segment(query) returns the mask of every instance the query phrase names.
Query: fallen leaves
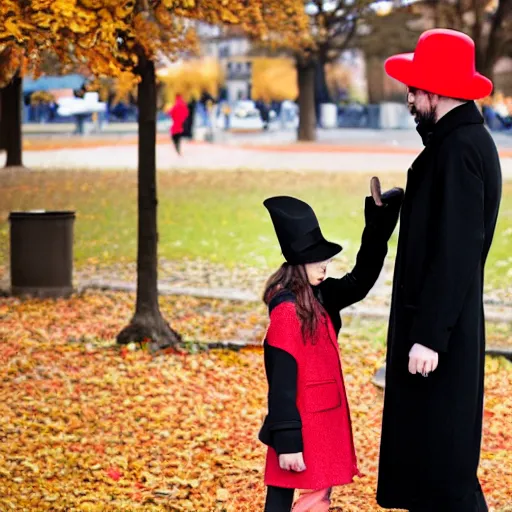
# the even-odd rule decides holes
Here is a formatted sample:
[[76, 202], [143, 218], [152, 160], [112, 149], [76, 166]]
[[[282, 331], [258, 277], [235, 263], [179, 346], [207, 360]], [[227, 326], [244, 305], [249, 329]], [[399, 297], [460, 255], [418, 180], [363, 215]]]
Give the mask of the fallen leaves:
[[[263, 509], [264, 491], [262, 474], [265, 452], [256, 436], [266, 409], [266, 389], [261, 348], [236, 351], [214, 350], [195, 354], [177, 353], [153, 356], [143, 350], [122, 351], [113, 344], [114, 337], [130, 318], [133, 295], [89, 293], [63, 301], [0, 299], [0, 382], [0, 510], [133, 511], [250, 512]], [[352, 323], [341, 336], [344, 371], [352, 412], [356, 447], [363, 476], [353, 484], [334, 490], [333, 509], [345, 512], [371, 512], [379, 510], [374, 500], [383, 394], [369, 382], [374, 370], [383, 358], [382, 345], [374, 343], [374, 329]], [[490, 504], [497, 512], [512, 504], [512, 371], [511, 364], [499, 359], [487, 359], [485, 427], [480, 476]], [[250, 328], [260, 337], [266, 321], [263, 308], [181, 297], [161, 299], [163, 314], [189, 339], [218, 340], [235, 338], [240, 330]]]

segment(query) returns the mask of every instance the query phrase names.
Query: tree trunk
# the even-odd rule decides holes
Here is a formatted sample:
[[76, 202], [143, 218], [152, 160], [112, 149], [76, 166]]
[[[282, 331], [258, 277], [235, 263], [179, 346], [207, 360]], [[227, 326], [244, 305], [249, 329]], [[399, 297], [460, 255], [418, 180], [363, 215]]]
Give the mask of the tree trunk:
[[172, 329], [162, 316], [158, 303], [157, 274], [157, 244], [158, 240], [157, 223], [156, 157], [156, 84], [154, 63], [141, 53], [137, 72], [142, 78], [138, 86], [139, 130], [138, 157], [138, 238], [136, 311], [129, 325], [118, 334], [116, 341], [120, 344], [149, 340], [151, 350], [175, 346], [182, 341], [181, 336]]
[[3, 90], [4, 89], [0, 88], [0, 151], [2, 151], [6, 149], [5, 140], [5, 132], [4, 127], [2, 123], [2, 96]]
[[315, 77], [315, 112], [317, 120], [317, 125], [321, 125], [321, 104], [328, 103], [332, 102], [331, 96], [327, 85], [325, 71], [325, 66], [324, 62], [320, 59], [316, 62]]
[[299, 96], [298, 102], [299, 104], [299, 118], [298, 141], [312, 141], [316, 140], [316, 126], [315, 103], [315, 66], [313, 62], [302, 63], [298, 59], [296, 65], [297, 69]]
[[22, 93], [22, 80], [18, 72], [12, 80], [2, 91], [0, 99], [2, 103], [1, 108], [0, 129], [2, 133], [2, 143], [7, 153], [6, 167], [22, 167], [22, 136], [21, 121], [22, 115], [21, 111]]
[[487, 43], [485, 51], [479, 51], [480, 60], [477, 59], [477, 70], [493, 81], [494, 77], [494, 68], [497, 61], [503, 54], [503, 45], [504, 39], [508, 36], [504, 29], [504, 21], [512, 8], [512, 0], [501, 0], [496, 11], [493, 16], [490, 29], [487, 38]]
[[367, 82], [368, 104], [377, 104], [385, 100], [384, 87], [385, 74], [383, 60], [379, 57], [365, 57]]

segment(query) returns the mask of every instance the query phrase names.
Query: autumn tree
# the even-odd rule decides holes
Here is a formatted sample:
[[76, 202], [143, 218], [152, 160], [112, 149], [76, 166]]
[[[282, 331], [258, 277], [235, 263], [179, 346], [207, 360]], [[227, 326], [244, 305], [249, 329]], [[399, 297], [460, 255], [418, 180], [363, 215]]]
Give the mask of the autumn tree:
[[297, 74], [293, 59], [287, 58], [273, 58], [257, 57], [252, 59], [252, 91], [251, 95], [254, 100], [261, 100], [265, 102], [291, 100], [295, 100], [298, 94], [297, 79]]
[[358, 27], [364, 19], [371, 11], [372, 0], [307, 0], [302, 3], [308, 18], [308, 35], [302, 37], [297, 48], [297, 42], [290, 47], [293, 51], [297, 70], [298, 88], [298, 101], [300, 112], [298, 135], [299, 141], [311, 141], [316, 139], [316, 115], [315, 111], [316, 99], [325, 101], [328, 97], [328, 88], [325, 76], [325, 65], [337, 60], [341, 53], [350, 46]]
[[[501, 56], [512, 53], [512, 0], [420, 0], [411, 4], [398, 0], [386, 2], [392, 16], [379, 18], [379, 3], [371, 0], [306, 0], [304, 6], [309, 18], [311, 41], [302, 52], [296, 53], [299, 89], [300, 122], [298, 140], [315, 140], [315, 100], [326, 91], [325, 64], [336, 60], [342, 51], [362, 42], [373, 32], [373, 55], [392, 52], [392, 48], [407, 51], [411, 48], [411, 42], [416, 36], [417, 27], [411, 28], [410, 21], [419, 16], [424, 18], [423, 30], [435, 27], [453, 28], [466, 32], [475, 40], [477, 48], [477, 69], [492, 78], [494, 65]], [[359, 31], [364, 27], [369, 30]]]
[[512, 54], [512, 0], [420, 0], [413, 8], [423, 13], [430, 28], [449, 28], [465, 32], [475, 41], [476, 51], [476, 66], [479, 72], [492, 79], [496, 62], [503, 56]]
[[219, 87], [224, 83], [225, 79], [224, 74], [217, 59], [194, 58], [183, 62], [178, 63], [170, 67], [161, 68], [157, 72], [157, 78], [162, 86], [164, 99], [166, 106], [174, 103], [176, 95], [181, 95], [187, 102], [194, 99], [198, 101], [203, 93], [207, 93], [214, 97], [218, 96]]
[[384, 71], [384, 60], [394, 54], [410, 52], [414, 51], [418, 38], [424, 29], [424, 18], [410, 6], [396, 6], [387, 11], [376, 11], [366, 16], [351, 44], [363, 51], [366, 65], [366, 75], [368, 87], [368, 103], [379, 103], [385, 99], [385, 83], [388, 79]]
[[512, 54], [512, 0], [420, 0], [408, 5], [403, 5], [399, 2], [381, 17], [376, 12], [365, 19], [362, 33], [354, 38], [354, 43], [364, 51], [367, 63], [370, 97], [381, 98], [382, 81], [384, 77], [382, 70], [382, 60], [395, 53], [414, 51], [419, 35], [425, 30], [433, 28], [449, 28], [466, 32], [476, 43], [476, 66], [479, 71], [492, 79], [495, 64], [500, 57]]
[[116, 77], [127, 71], [133, 72], [138, 85], [139, 129], [138, 162], [138, 212], [137, 291], [135, 312], [128, 326], [119, 333], [116, 340], [122, 344], [150, 340], [152, 348], [161, 348], [179, 343], [181, 338], [164, 319], [158, 306], [157, 273], [157, 240], [156, 135], [156, 97], [155, 61], [161, 55], [175, 56], [178, 52], [192, 49], [196, 43], [193, 25], [194, 20], [215, 24], [224, 23], [240, 25], [251, 37], [264, 38], [271, 32], [281, 29], [283, 38], [289, 29], [296, 30], [305, 25], [302, 3], [297, 0], [260, 0], [242, 1], [209, 0], [204, 2], [191, 0], [3, 0], [0, 10], [0, 43], [22, 50], [26, 67], [39, 72], [42, 48], [51, 49], [64, 65], [86, 66], [92, 74], [98, 77]]

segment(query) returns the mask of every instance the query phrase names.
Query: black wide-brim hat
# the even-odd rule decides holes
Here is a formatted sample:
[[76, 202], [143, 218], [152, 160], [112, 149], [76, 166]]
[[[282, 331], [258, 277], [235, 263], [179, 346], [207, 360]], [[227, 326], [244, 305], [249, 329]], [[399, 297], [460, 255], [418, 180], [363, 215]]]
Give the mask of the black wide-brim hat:
[[313, 210], [305, 201], [289, 196], [277, 196], [266, 199], [263, 203], [268, 210], [285, 260], [291, 264], [303, 264], [319, 262], [329, 260], [343, 249], [340, 245], [326, 240], [322, 233], [316, 216]]

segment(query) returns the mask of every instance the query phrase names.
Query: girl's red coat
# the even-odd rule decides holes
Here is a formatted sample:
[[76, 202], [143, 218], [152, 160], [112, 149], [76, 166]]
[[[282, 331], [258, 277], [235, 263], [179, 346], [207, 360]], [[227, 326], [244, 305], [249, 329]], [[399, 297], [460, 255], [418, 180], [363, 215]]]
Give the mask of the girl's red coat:
[[300, 473], [280, 469], [277, 454], [272, 447], [268, 447], [265, 472], [265, 484], [280, 487], [308, 489], [318, 489], [350, 483], [355, 475], [359, 475], [353, 441], [349, 408], [344, 383], [337, 339], [335, 331], [328, 315], [323, 316], [313, 337], [304, 343], [294, 303], [285, 301], [272, 311], [266, 338], [268, 344], [292, 354], [297, 363], [297, 406], [302, 422], [302, 432], [306, 470]]

